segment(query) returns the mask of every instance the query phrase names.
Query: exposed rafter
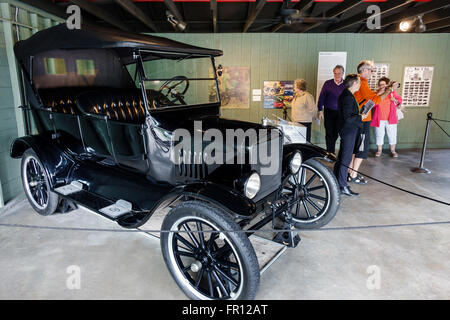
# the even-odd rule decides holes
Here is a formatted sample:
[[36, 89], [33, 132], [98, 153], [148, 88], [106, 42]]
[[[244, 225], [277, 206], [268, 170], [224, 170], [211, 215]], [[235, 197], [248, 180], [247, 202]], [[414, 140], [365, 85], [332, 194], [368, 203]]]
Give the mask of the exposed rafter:
[[[301, 1], [294, 4], [291, 2], [289, 2], [287, 8], [292, 8], [298, 10], [300, 15], [303, 14], [311, 8], [314, 4], [316, 0], [301, 0]], [[281, 22], [274, 27], [271, 32], [276, 32], [286, 25], [282, 22]]]
[[[450, 17], [450, 9], [446, 9], [444, 10], [436, 10], [431, 12], [424, 15], [422, 19], [423, 23], [426, 24], [438, 21], [448, 17]], [[393, 23], [385, 28], [382, 32], [388, 33], [401, 32], [399, 28], [399, 23]], [[412, 29], [408, 32], [414, 32], [414, 29]]]
[[[433, 1], [424, 3], [420, 5], [409, 8], [405, 10], [398, 14], [392, 15], [385, 18], [381, 19], [381, 29], [391, 24], [395, 23], [421, 15], [431, 12], [435, 10], [440, 9], [449, 5], [448, 0], [435, 0]], [[365, 32], [373, 32], [373, 30], [368, 30]]]
[[36, 0], [22, 0], [22, 2], [47, 12], [63, 19], [67, 19], [67, 15], [65, 11], [60, 7], [48, 1]]
[[299, 10], [301, 15], [303, 13], [304, 13], [312, 7], [316, 0], [302, 0], [293, 5], [293, 8]]
[[159, 32], [155, 25], [153, 21], [137, 6], [130, 0], [113, 0], [129, 13], [133, 16], [135, 17], [155, 32]]
[[213, 27], [213, 32], [216, 33], [217, 31], [217, 0], [210, 0], [210, 7], [212, 15]]
[[437, 30], [450, 27], [450, 16], [449, 18], [443, 19], [432, 23], [426, 24], [426, 32], [434, 32]]
[[[355, 7], [365, 1], [366, 0], [353, 0], [349, 1], [346, 1], [342, 3], [339, 3], [325, 13], [324, 16], [331, 19], [343, 14], [349, 10]], [[308, 26], [300, 31], [301, 32], [306, 32], [315, 28], [323, 24], [323, 22], [318, 22]]]
[[[335, 25], [331, 26], [327, 32], [335, 32], [343, 30], [356, 24], [360, 24], [362, 22], [366, 21], [369, 16], [366, 12], [366, 9], [362, 12], [354, 16], [348, 18], [342, 21]], [[377, 4], [380, 9], [380, 15], [388, 13], [396, 9], [401, 8], [413, 2], [413, 0], [392, 0], [384, 3]], [[371, 5], [369, 2], [367, 6]]]
[[247, 31], [261, 11], [266, 3], [266, 0], [259, 0], [258, 2], [248, 17], [243, 30], [244, 33], [247, 32]]
[[78, 5], [81, 8], [93, 15], [112, 25], [125, 31], [132, 32], [133, 30], [129, 26], [122, 22], [122, 20], [113, 14], [108, 12], [97, 5], [87, 0], [69, 0], [74, 4]]

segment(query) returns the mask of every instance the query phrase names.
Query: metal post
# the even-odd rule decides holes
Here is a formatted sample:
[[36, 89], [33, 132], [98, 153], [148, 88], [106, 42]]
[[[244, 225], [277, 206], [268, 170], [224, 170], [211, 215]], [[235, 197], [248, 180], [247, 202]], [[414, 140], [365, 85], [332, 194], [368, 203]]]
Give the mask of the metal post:
[[427, 116], [427, 121], [424, 139], [419, 167], [412, 168], [411, 171], [415, 173], [430, 173], [431, 171], [423, 167], [424, 163], [426, 150], [428, 138], [429, 134], [430, 122], [432, 118], [432, 113], [428, 113]]

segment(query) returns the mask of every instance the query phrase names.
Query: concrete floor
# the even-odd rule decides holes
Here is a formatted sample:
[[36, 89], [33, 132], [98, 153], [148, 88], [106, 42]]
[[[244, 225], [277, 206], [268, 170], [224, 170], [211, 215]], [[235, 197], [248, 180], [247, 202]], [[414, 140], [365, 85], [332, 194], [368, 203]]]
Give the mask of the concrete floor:
[[[450, 299], [450, 224], [432, 225], [350, 230], [329, 230], [301, 232], [302, 241], [297, 248], [287, 250], [262, 276], [257, 299]], [[57, 230], [18, 228], [0, 226], [0, 299], [186, 299], [169, 274], [163, 261], [158, 240], [139, 233]], [[364, 226], [421, 223], [450, 221], [450, 207], [397, 191], [370, 180], [368, 185], [353, 187], [361, 195], [356, 198], [343, 198], [341, 208], [334, 220], [325, 227]], [[402, 150], [397, 160], [384, 155], [380, 158], [370, 158], [363, 165], [360, 171], [401, 187], [448, 202], [450, 198], [450, 150], [428, 150], [426, 165], [432, 172], [428, 175], [410, 173], [409, 168], [418, 165], [419, 150]], [[0, 224], [17, 224], [62, 227], [97, 228], [124, 230], [112, 222], [82, 208], [67, 214], [44, 217], [37, 215], [26, 202], [20, 202], [11, 208], [0, 210]], [[80, 270], [80, 289], [68, 289], [66, 282], [71, 279], [70, 266], [78, 266]], [[379, 283], [379, 290], [371, 285]]]

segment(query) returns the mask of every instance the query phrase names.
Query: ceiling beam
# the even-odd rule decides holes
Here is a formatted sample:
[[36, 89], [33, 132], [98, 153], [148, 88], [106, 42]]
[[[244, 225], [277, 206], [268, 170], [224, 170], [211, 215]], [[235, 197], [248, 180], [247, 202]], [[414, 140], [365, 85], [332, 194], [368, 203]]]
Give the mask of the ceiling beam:
[[159, 32], [158, 31], [154, 23], [140, 8], [130, 0], [113, 0], [129, 13], [155, 32]]
[[[343, 30], [356, 24], [360, 24], [362, 22], [366, 21], [369, 16], [366, 12], [366, 9], [364, 11], [340, 22], [337, 24], [332, 26], [326, 31], [331, 33]], [[413, 0], [390, 0], [390, 1], [377, 4], [380, 9], [380, 16], [396, 9], [401, 8], [413, 2]], [[367, 6], [371, 5], [369, 2]]]
[[212, 15], [213, 27], [213, 32], [216, 33], [217, 31], [217, 0], [210, 0], [210, 6]]
[[244, 26], [243, 31], [245, 33], [253, 23], [263, 8], [266, 3], [266, 0], [259, 0], [258, 2], [252, 11], [249, 15], [246, 21]]
[[78, 5], [78, 6], [91, 14], [108, 23], [124, 31], [133, 32], [132, 28], [123, 23], [122, 20], [113, 14], [109, 13], [97, 5], [87, 0], [69, 0], [74, 4]]
[[68, 16], [64, 9], [59, 6], [56, 5], [49, 1], [35, 0], [22, 0], [22, 2], [54, 15], [63, 19], [66, 20]]
[[434, 32], [445, 33], [450, 33], [450, 27], [446, 27], [446, 28], [439, 29]]
[[[302, 0], [293, 5], [293, 3], [291, 2], [289, 2], [287, 7], [290, 8], [298, 10], [300, 15], [304, 14], [307, 11], [313, 6], [316, 0]], [[274, 27], [271, 32], [276, 32], [286, 25], [282, 22], [281, 22]]]
[[438, 21], [427, 24], [426, 25], [426, 32], [438, 31], [439, 33], [439, 29], [450, 27], [450, 17], [443, 19]]
[[310, 9], [316, 0], [302, 0], [298, 2], [293, 6], [293, 9], [295, 9], [299, 10], [300, 14], [304, 13], [309, 9]]
[[[443, 10], [436, 10], [431, 12], [424, 15], [422, 19], [423, 23], [426, 24], [441, 20], [445, 18], [450, 17], [450, 9], [445, 9]], [[404, 33], [399, 29], [399, 23], [393, 23], [385, 28], [383, 31], [385, 33], [391, 33], [400, 32]], [[409, 32], [414, 32], [414, 31], [413, 27]]]
[[[324, 13], [324, 16], [331, 19], [343, 14], [349, 10], [355, 7], [361, 3], [365, 1], [366, 0], [353, 0], [349, 1], [346, 1], [342, 3], [339, 3], [329, 10]], [[323, 24], [323, 22], [317, 22], [299, 31], [300, 32], [306, 32], [315, 28]]]
[[[409, 8], [397, 14], [386, 17], [381, 19], [381, 29], [391, 24], [401, 22], [399, 21], [410, 19], [415, 17], [421, 15], [431, 12], [435, 10], [440, 9], [449, 5], [448, 0], [432, 0], [434, 1], [427, 2], [420, 5]], [[378, 31], [380, 30], [368, 30], [364, 32], [371, 32]]]

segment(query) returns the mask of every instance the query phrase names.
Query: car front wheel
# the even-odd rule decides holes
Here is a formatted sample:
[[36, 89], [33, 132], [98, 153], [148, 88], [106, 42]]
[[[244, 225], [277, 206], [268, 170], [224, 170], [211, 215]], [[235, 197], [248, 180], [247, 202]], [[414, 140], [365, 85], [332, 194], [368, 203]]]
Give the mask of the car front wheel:
[[[260, 276], [257, 258], [253, 248], [247, 236], [228, 214], [219, 209], [198, 201], [187, 201], [177, 206], [170, 211], [164, 220], [162, 228], [161, 245], [163, 256], [168, 269], [178, 285], [189, 298], [202, 300], [215, 299], [233, 300], [238, 299], [254, 299], [258, 288]], [[220, 232], [222, 231], [237, 231], [235, 232]]]
[[331, 221], [334, 217], [339, 209], [340, 195], [338, 184], [334, 175], [325, 165], [314, 159], [309, 159], [303, 163], [298, 173], [287, 176], [283, 182], [283, 187], [281, 196], [290, 200], [290, 208], [292, 216], [292, 220], [296, 228], [303, 229], [313, 229], [322, 227]]

